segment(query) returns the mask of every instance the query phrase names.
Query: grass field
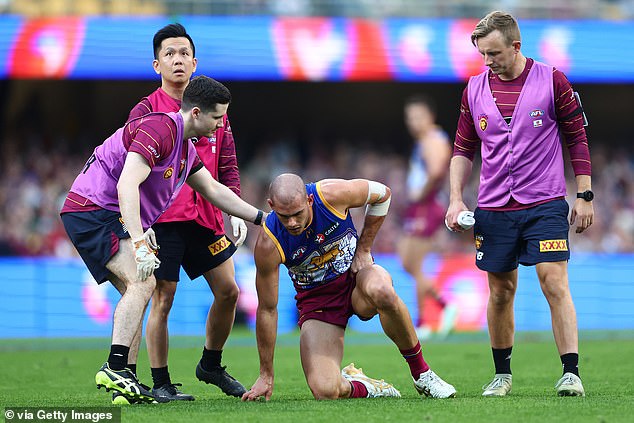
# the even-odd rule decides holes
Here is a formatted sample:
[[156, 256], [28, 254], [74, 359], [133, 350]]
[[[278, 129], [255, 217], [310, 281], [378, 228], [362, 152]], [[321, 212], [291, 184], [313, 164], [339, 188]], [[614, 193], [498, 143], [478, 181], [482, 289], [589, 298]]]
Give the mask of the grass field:
[[[122, 409], [122, 422], [340, 422], [630, 422], [634, 421], [634, 341], [631, 335], [581, 336], [581, 373], [587, 393], [586, 398], [558, 398], [552, 389], [562, 371], [552, 337], [547, 334], [518, 334], [513, 355], [513, 393], [506, 398], [482, 398], [480, 389], [493, 375], [490, 350], [485, 334], [454, 335], [444, 342], [431, 342], [423, 347], [426, 358], [434, 370], [458, 389], [458, 398], [446, 400], [421, 399], [413, 387], [407, 366], [395, 347], [381, 335], [348, 333], [343, 366], [353, 361], [371, 377], [384, 378], [395, 385], [404, 396], [400, 399], [367, 399], [321, 402], [313, 400], [302, 373], [299, 360], [298, 333], [279, 336], [275, 357], [276, 375], [274, 394], [270, 402], [244, 403], [224, 395], [215, 387], [195, 380], [194, 369], [201, 352], [202, 339], [173, 338], [170, 353], [170, 370], [173, 381], [183, 383], [182, 390], [197, 397], [195, 402], [129, 406]], [[0, 406], [5, 407], [98, 407], [110, 405], [110, 395], [95, 388], [94, 375], [107, 356], [108, 339], [54, 340], [0, 340]], [[257, 353], [253, 333], [243, 329], [236, 329], [222, 357], [230, 373], [249, 387], [258, 375]], [[146, 354], [143, 350], [140, 355], [139, 376], [144, 383], [152, 384]]]

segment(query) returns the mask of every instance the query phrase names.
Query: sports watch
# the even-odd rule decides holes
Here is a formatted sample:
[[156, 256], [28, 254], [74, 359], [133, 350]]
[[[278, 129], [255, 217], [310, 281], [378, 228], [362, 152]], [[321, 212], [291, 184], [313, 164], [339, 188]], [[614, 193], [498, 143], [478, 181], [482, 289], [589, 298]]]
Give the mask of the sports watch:
[[594, 195], [593, 191], [589, 190], [586, 190], [586, 191], [579, 193], [577, 193], [577, 198], [581, 198], [588, 202], [593, 201], [594, 197]]

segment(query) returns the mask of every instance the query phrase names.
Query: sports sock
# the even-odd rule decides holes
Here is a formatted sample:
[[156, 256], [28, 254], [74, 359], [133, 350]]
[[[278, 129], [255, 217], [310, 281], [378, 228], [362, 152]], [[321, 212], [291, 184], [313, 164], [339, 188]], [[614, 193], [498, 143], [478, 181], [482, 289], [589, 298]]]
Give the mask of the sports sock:
[[368, 396], [368, 392], [366, 387], [362, 382], [358, 381], [348, 381], [351, 385], [351, 393], [349, 398], [365, 398]]
[[168, 369], [168, 366], [158, 368], [151, 368], [151, 372], [154, 385], [154, 388], [158, 388], [162, 386], [167, 384], [171, 384], [171, 381]]
[[419, 380], [420, 374], [425, 372], [430, 369], [428, 365], [424, 360], [421, 347], [420, 342], [418, 342], [413, 348], [409, 349], [399, 350], [403, 357], [409, 365], [411, 374], [414, 380]]
[[136, 375], [137, 370], [137, 366], [138, 365], [129, 363], [125, 366], [129, 369]]
[[111, 370], [116, 370], [114, 371], [122, 370], [126, 367], [130, 348], [124, 345], [112, 344], [110, 352], [108, 359], [108, 363]]
[[579, 359], [578, 353], [568, 353], [560, 356], [561, 361], [563, 366], [563, 373], [567, 373], [569, 372], [579, 376], [578, 363], [578, 357]]
[[209, 371], [215, 367], [221, 367], [221, 362], [222, 350], [209, 350], [204, 347], [201, 361], [201, 365], [204, 369]]
[[492, 348], [492, 352], [494, 361], [495, 369], [496, 374], [512, 374], [511, 369], [511, 364], [512, 347], [500, 349]]

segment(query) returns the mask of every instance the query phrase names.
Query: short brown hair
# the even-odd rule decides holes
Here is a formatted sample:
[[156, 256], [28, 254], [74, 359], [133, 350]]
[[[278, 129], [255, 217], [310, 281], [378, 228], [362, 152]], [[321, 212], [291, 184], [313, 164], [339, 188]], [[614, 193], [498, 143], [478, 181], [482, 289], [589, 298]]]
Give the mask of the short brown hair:
[[496, 30], [499, 30], [502, 34], [508, 45], [510, 45], [514, 41], [521, 41], [519, 26], [515, 18], [510, 14], [500, 11], [493, 11], [479, 21], [471, 35], [471, 41], [473, 45], [476, 45], [476, 40], [479, 38], [484, 37]]

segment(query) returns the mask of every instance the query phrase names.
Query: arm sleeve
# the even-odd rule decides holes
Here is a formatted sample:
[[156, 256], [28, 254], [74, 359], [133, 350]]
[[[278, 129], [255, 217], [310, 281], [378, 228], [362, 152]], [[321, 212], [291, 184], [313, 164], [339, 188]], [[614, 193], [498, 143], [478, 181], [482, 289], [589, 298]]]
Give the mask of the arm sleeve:
[[461, 101], [460, 112], [454, 144], [453, 156], [463, 156], [472, 161], [474, 159], [476, 151], [480, 144], [480, 140], [477, 134], [469, 106], [468, 97], [468, 87], [465, 87]]
[[572, 87], [570, 83], [562, 71], [555, 69], [553, 72], [553, 78], [555, 102], [556, 113], [562, 135], [569, 152], [572, 167], [575, 175], [591, 175], [591, 162], [587, 137], [585, 129], [583, 125], [583, 118], [581, 106], [576, 101]]
[[225, 123], [224, 137], [223, 137], [218, 164], [218, 178], [219, 182], [231, 189], [236, 195], [240, 196], [241, 193], [240, 178], [234, 138], [232, 132], [229, 120], [227, 119]]

